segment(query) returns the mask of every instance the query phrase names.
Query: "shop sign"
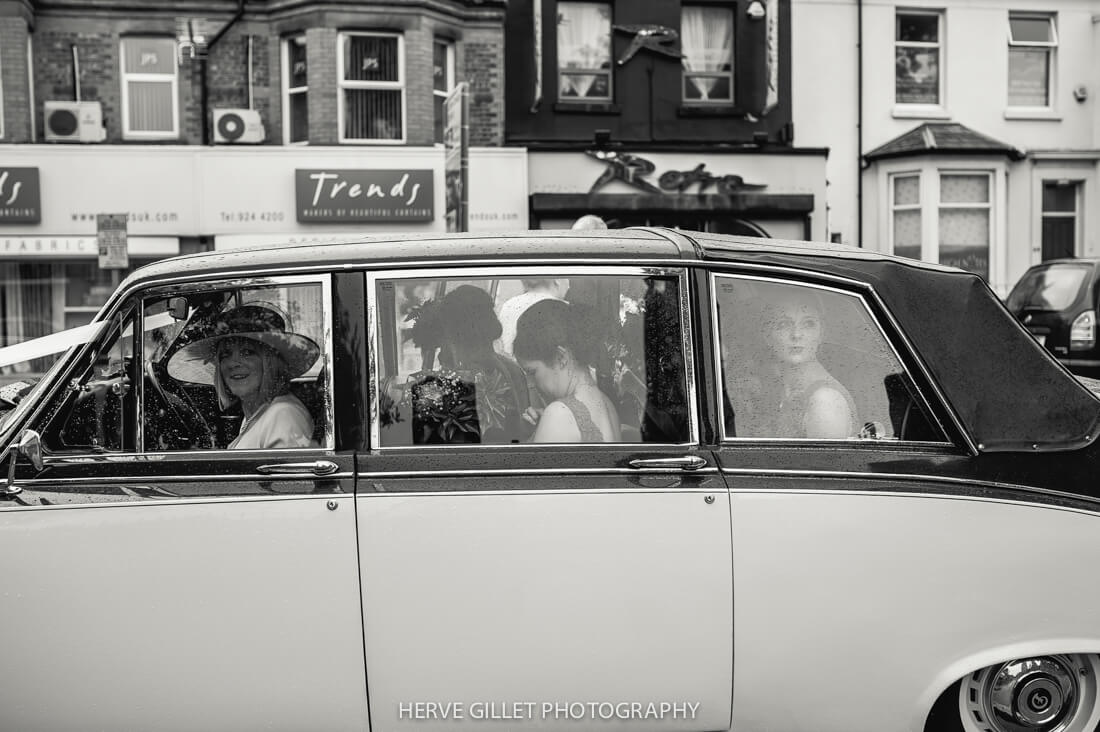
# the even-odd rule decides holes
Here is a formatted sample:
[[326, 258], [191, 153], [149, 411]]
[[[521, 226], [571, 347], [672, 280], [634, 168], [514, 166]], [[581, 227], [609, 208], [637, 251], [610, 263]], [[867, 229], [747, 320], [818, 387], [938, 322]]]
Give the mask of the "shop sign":
[[434, 220], [433, 170], [359, 170], [337, 169], [295, 169], [295, 184], [297, 220], [301, 223], [392, 222], [421, 222]]
[[37, 167], [0, 167], [0, 224], [35, 224], [41, 222], [41, 204], [39, 182], [39, 172]]
[[[100, 249], [97, 236], [0, 236], [0, 257], [15, 258], [96, 258]], [[173, 256], [179, 254], [179, 237], [143, 237], [127, 236], [127, 254], [132, 257], [155, 258]]]
[[701, 194], [713, 185], [719, 194], [730, 195], [744, 191], [765, 189], [767, 185], [748, 183], [739, 175], [731, 174], [716, 176], [705, 169], [705, 163], [700, 163], [690, 170], [668, 170], [659, 175], [656, 186], [646, 178], [656, 171], [656, 164], [641, 156], [614, 150], [588, 150], [586, 154], [608, 165], [588, 192], [593, 193], [608, 183], [618, 180], [649, 193], [661, 194], [666, 192], [683, 193], [693, 186], [698, 186], [695, 192]]

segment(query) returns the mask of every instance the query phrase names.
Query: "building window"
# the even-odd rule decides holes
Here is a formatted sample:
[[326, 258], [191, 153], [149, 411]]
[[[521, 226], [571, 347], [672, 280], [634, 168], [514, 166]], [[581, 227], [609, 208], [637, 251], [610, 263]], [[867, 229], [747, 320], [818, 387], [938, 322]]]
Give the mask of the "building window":
[[446, 98], [453, 88], [455, 83], [455, 51], [454, 44], [446, 40], [436, 39], [433, 44], [433, 80], [435, 139], [435, 143], [443, 143], [446, 112]]
[[1044, 181], [1042, 189], [1042, 260], [1071, 257], [1076, 256], [1078, 233], [1078, 204], [1080, 183], [1063, 180], [1056, 181]]
[[681, 19], [683, 62], [683, 98], [685, 102], [694, 103], [720, 102], [732, 104], [734, 91], [733, 64], [733, 13], [730, 8], [718, 6], [683, 6]]
[[129, 138], [170, 138], [178, 136], [178, 83], [175, 40], [168, 38], [150, 38], [128, 37], [121, 41], [121, 74], [123, 136]]
[[340, 35], [340, 142], [404, 142], [405, 71], [403, 37], [396, 34], [364, 33]]
[[884, 230], [895, 255], [956, 267], [981, 275], [988, 280], [991, 274], [990, 261], [993, 243], [995, 190], [994, 185], [994, 172], [989, 170], [957, 170], [941, 169], [930, 163], [919, 170], [901, 171], [890, 174], [887, 179], [888, 218]]
[[562, 1], [558, 3], [557, 33], [559, 76], [559, 98], [569, 101], [610, 101], [612, 97], [611, 28], [611, 6], [606, 3]]
[[284, 140], [288, 143], [307, 142], [309, 137], [308, 120], [308, 77], [306, 36], [302, 35], [295, 35], [284, 40], [284, 105], [286, 121]]
[[988, 279], [989, 271], [992, 189], [991, 175], [987, 173], [940, 173], [938, 225], [939, 235], [938, 261], [943, 264], [960, 268], [979, 274]]
[[896, 76], [895, 97], [897, 104], [938, 105], [942, 103], [942, 50], [941, 46], [942, 30], [942, 14], [938, 12], [899, 11], [896, 15], [895, 58], [896, 65], [895, 72]]
[[1008, 107], [1050, 107], [1055, 51], [1057, 44], [1057, 35], [1053, 16], [1046, 15], [1029, 15], [1013, 13], [1009, 15], [1008, 82]]
[[922, 225], [920, 190], [920, 174], [895, 174], [890, 179], [892, 242], [894, 255], [917, 259], [921, 259]]

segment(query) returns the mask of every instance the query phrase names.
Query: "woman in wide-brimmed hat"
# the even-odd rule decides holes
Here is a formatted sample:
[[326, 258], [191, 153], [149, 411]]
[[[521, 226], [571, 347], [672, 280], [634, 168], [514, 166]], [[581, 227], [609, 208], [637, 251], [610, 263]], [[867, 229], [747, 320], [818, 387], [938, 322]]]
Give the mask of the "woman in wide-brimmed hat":
[[285, 317], [267, 305], [251, 304], [237, 307], [218, 316], [213, 323], [212, 335], [187, 345], [172, 356], [168, 364], [168, 375], [181, 381], [214, 385], [222, 410], [239, 401], [244, 417], [239, 434], [228, 446], [235, 449], [261, 449], [307, 447], [316, 445], [312, 438], [314, 423], [308, 410], [299, 399], [289, 392], [290, 380], [308, 371], [318, 358], [320, 350], [316, 342], [306, 336], [290, 331]]

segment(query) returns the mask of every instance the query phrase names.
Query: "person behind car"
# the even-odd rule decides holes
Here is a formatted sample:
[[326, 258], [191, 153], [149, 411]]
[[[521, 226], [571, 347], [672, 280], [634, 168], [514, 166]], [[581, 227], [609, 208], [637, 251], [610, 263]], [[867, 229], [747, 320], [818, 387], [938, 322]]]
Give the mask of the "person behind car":
[[184, 382], [214, 384], [220, 408], [225, 410], [238, 403], [244, 416], [237, 437], [227, 446], [232, 449], [304, 448], [317, 445], [313, 439], [314, 423], [308, 409], [290, 390], [291, 380], [309, 370], [319, 357], [320, 347], [309, 337], [289, 331], [285, 317], [270, 306], [251, 304], [237, 307], [220, 315], [213, 323], [213, 335], [185, 346], [171, 357], [168, 368], [169, 374]]
[[764, 301], [762, 325], [766, 356], [763, 372], [755, 383], [761, 392], [752, 399], [757, 414], [749, 412], [743, 424], [738, 413], [739, 427], [755, 424], [746, 436], [823, 439], [838, 439], [855, 436], [855, 406], [849, 392], [818, 360], [818, 351], [825, 335], [824, 308], [819, 296], [810, 291], [787, 291], [780, 295], [767, 296]]
[[575, 443], [580, 442], [621, 442], [621, 426], [615, 405], [596, 383], [592, 367], [595, 363], [598, 341], [590, 336], [595, 330], [588, 308], [553, 299], [545, 299], [530, 306], [518, 319], [514, 353], [520, 365], [549, 403], [543, 410], [529, 409], [525, 417], [536, 426], [531, 442]]
[[505, 355], [513, 356], [513, 343], [515, 339], [518, 319], [534, 303], [547, 299], [563, 299], [569, 287], [569, 279], [524, 279], [520, 281], [524, 288], [523, 292], [508, 299], [500, 306], [499, 319], [503, 329], [498, 344], [498, 350]]

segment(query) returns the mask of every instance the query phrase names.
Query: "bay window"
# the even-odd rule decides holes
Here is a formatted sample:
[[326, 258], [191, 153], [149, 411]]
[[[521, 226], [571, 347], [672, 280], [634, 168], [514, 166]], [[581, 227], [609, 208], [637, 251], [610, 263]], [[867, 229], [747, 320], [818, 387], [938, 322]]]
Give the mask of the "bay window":
[[994, 233], [994, 172], [990, 170], [953, 170], [926, 166], [917, 170], [897, 172], [887, 175], [888, 218], [887, 229], [892, 253], [897, 255], [960, 268], [980, 275], [989, 280], [991, 273], [990, 262]]
[[890, 176], [892, 242], [894, 254], [915, 259], [921, 259], [922, 226], [920, 191], [920, 173], [907, 173]]
[[559, 75], [559, 98], [564, 101], [610, 101], [612, 97], [611, 18], [611, 7], [609, 3], [562, 1], [558, 3], [557, 44]]
[[734, 16], [731, 8], [712, 5], [691, 6], [686, 4], [682, 9], [681, 20], [683, 63], [683, 100], [688, 103], [732, 103], [734, 98], [733, 56], [734, 48]]
[[400, 34], [375, 33], [343, 33], [339, 38], [340, 89], [340, 142], [403, 142], [405, 138], [404, 120], [405, 114], [405, 70], [403, 38]]
[[170, 138], [178, 136], [178, 77], [176, 59], [176, 43], [174, 39], [165, 37], [158, 38], [124, 37], [120, 45], [123, 136], [127, 138]]

